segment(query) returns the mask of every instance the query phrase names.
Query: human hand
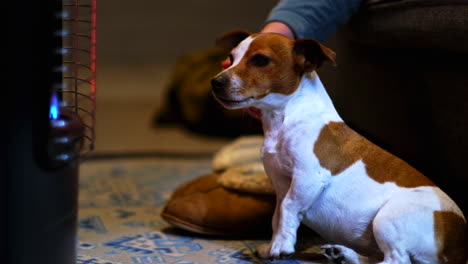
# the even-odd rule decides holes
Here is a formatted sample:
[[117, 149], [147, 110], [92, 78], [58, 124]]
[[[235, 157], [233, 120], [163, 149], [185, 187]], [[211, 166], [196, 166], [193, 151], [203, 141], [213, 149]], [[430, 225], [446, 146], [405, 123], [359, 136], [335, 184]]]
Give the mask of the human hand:
[[289, 38], [294, 39], [295, 37], [293, 32], [291, 28], [287, 25], [281, 22], [271, 22], [267, 24], [266, 24], [261, 31], [261, 33], [278, 33], [283, 35]]

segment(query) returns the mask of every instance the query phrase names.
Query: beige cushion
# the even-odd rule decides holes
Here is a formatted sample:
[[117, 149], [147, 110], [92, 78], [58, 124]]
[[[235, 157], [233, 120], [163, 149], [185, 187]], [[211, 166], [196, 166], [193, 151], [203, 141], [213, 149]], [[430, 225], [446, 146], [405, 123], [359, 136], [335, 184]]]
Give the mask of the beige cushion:
[[213, 159], [212, 164], [213, 170], [217, 172], [226, 170], [228, 168], [235, 167], [237, 166], [254, 162], [261, 162], [260, 157], [260, 149], [263, 144], [263, 136], [251, 135], [253, 136], [243, 136], [238, 138], [232, 142], [221, 148], [215, 155]]
[[260, 162], [254, 162], [233, 167], [228, 169], [222, 173], [218, 180], [219, 184], [226, 188], [244, 192], [263, 194], [275, 194], [270, 178], [266, 174], [264, 170], [263, 164]]
[[268, 234], [271, 229], [271, 221], [274, 210], [276, 197], [273, 195], [265, 195], [240, 192], [228, 189], [221, 186], [218, 182], [219, 174], [214, 173], [205, 175], [179, 187], [173, 194], [162, 211], [161, 216], [169, 223], [176, 227], [193, 232], [208, 235], [249, 235]]

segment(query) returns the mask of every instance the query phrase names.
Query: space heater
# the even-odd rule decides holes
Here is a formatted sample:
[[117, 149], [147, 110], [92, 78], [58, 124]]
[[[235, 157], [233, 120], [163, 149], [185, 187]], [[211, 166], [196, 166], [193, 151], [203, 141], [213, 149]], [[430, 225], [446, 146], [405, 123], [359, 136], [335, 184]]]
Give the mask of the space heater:
[[8, 15], [7, 54], [10, 59], [6, 62], [8, 86], [4, 87], [3, 102], [9, 105], [4, 117], [7, 121], [5, 181], [6, 207], [7, 216], [6, 243], [8, 263], [22, 264], [26, 263], [71, 264], [76, 262], [78, 190], [78, 173], [80, 163], [93, 148], [94, 143], [95, 105], [96, 85], [95, 81], [96, 13], [96, 0], [50, 0], [44, 1], [25, 0], [21, 1], [7, 1], [5, 11]]

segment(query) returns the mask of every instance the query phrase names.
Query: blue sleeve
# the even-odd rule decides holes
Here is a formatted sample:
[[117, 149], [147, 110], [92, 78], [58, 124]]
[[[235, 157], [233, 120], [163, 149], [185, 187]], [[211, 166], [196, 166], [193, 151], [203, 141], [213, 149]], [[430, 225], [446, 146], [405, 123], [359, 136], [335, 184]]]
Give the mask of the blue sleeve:
[[324, 41], [331, 37], [337, 30], [340, 25], [345, 24], [358, 9], [362, 0], [281, 0], [270, 13], [264, 24], [275, 21], [284, 23], [292, 29], [296, 38], [302, 38], [307, 37], [316, 39], [319, 41]]

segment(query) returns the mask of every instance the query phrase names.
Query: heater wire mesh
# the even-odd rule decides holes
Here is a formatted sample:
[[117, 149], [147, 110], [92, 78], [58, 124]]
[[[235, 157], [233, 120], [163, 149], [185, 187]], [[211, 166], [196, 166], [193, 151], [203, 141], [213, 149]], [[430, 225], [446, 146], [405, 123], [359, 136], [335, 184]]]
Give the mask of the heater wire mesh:
[[59, 33], [62, 38], [62, 46], [59, 52], [62, 54], [63, 62], [58, 71], [62, 71], [62, 83], [53, 87], [53, 94], [58, 97], [59, 108], [73, 111], [81, 118], [84, 128], [83, 136], [79, 151], [79, 157], [82, 158], [88, 153], [94, 149], [95, 135], [95, 113], [96, 105], [95, 101], [96, 87], [96, 0], [64, 0], [62, 3], [62, 12], [60, 15], [62, 19], [62, 29]]

